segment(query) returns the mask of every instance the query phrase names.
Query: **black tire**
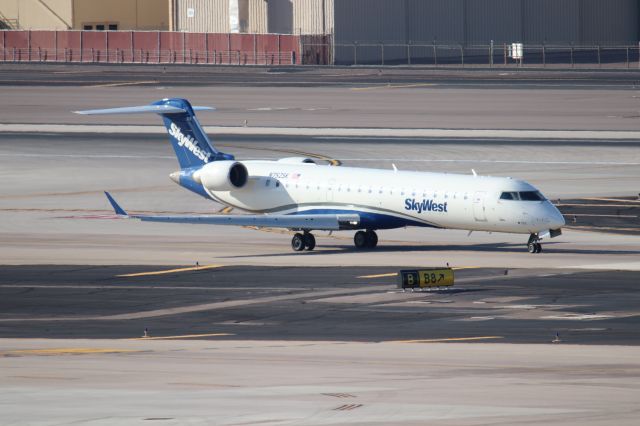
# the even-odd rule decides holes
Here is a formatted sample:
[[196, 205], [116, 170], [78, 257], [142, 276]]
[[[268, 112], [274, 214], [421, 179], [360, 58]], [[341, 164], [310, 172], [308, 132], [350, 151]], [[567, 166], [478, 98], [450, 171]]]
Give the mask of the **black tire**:
[[305, 247], [305, 239], [303, 235], [299, 233], [297, 233], [293, 236], [291, 244], [293, 250], [296, 251], [303, 251]]
[[536, 249], [535, 253], [541, 253], [542, 251], [542, 245], [539, 243], [535, 243]]
[[374, 248], [377, 246], [378, 242], [378, 237], [375, 231], [370, 230], [366, 232], [367, 240], [367, 247], [370, 248]]
[[527, 246], [528, 252], [532, 254], [538, 253], [537, 252], [536, 243], [529, 243]]
[[354, 244], [357, 249], [363, 249], [367, 247], [368, 237], [367, 239], [367, 234], [363, 231], [357, 231], [354, 236]]
[[310, 233], [305, 233], [303, 238], [304, 240], [304, 245], [306, 250], [310, 251], [314, 250], [314, 249], [316, 245], [316, 241], [314, 235]]

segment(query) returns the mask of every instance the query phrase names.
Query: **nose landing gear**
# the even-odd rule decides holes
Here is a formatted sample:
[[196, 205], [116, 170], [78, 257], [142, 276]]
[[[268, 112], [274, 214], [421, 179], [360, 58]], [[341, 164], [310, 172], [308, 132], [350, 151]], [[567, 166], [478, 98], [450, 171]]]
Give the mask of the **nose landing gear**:
[[542, 252], [542, 246], [538, 237], [536, 234], [531, 234], [531, 235], [527, 244], [528, 253], [537, 254]]

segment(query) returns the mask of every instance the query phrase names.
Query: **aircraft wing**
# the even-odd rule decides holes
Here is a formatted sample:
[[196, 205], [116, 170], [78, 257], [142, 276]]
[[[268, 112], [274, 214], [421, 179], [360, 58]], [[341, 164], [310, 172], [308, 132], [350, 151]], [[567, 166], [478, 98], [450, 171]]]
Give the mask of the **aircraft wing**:
[[324, 214], [306, 215], [302, 214], [296, 215], [175, 215], [129, 215], [113, 198], [109, 193], [105, 192], [108, 199], [118, 216], [150, 222], [193, 224], [227, 225], [295, 229], [324, 230], [331, 230], [352, 229], [360, 223], [360, 217], [356, 214]]

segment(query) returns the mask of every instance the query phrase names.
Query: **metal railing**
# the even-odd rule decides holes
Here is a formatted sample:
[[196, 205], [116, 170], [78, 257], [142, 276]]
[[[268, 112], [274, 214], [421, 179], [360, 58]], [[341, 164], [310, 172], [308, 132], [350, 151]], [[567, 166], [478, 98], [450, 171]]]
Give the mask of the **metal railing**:
[[66, 48], [62, 49], [46, 48], [0, 48], [0, 62], [65, 62], [88, 63], [133, 63], [192, 64], [229, 65], [295, 65], [297, 60], [295, 51], [273, 52], [249, 52], [236, 50], [214, 51], [203, 51], [191, 49], [185, 50], [162, 50], [122, 49]]
[[302, 52], [323, 49], [331, 52], [331, 62], [336, 65], [418, 65], [438, 67], [522, 67], [591, 68], [595, 67], [620, 68], [640, 68], [640, 45], [613, 46], [607, 45], [523, 45], [521, 58], [513, 59], [511, 53], [511, 44], [462, 45], [430, 43], [356, 43], [337, 43], [332, 46], [327, 44], [313, 44], [303, 43], [301, 47]]

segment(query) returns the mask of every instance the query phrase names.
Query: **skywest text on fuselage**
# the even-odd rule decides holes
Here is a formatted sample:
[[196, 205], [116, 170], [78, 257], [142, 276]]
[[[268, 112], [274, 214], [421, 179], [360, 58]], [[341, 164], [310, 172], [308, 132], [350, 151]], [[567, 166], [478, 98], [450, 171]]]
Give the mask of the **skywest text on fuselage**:
[[419, 202], [414, 199], [407, 198], [405, 201], [405, 210], [413, 211], [417, 211], [419, 214], [426, 211], [433, 212], [448, 212], [448, 202], [440, 203], [436, 203], [432, 200], [423, 200]]

